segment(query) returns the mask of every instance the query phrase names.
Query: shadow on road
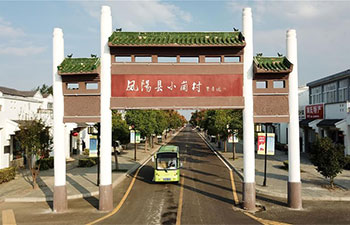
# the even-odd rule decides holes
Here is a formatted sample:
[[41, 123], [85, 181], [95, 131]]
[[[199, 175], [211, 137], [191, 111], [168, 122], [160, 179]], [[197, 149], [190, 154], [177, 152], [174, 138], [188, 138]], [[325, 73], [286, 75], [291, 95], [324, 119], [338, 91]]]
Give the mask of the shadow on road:
[[[74, 180], [68, 176], [66, 178], [69, 183], [76, 188], [79, 192], [83, 194], [83, 195], [89, 193], [89, 191], [84, 187]], [[98, 209], [98, 199], [96, 197], [92, 196], [87, 196], [89, 197], [83, 197], [83, 199], [87, 201], [89, 204], [97, 209]]]

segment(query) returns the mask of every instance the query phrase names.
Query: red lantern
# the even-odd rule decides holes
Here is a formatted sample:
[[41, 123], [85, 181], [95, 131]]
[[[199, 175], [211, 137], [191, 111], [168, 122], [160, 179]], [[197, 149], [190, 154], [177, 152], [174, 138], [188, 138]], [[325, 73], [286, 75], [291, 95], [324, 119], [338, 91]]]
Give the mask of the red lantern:
[[72, 132], [72, 136], [78, 136], [78, 132], [74, 132], [73, 134]]

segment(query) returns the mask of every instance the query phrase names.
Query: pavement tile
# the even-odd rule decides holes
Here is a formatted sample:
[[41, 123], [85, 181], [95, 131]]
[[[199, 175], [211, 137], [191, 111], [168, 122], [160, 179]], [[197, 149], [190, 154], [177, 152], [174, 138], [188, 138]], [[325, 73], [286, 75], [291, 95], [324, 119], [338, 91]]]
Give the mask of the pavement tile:
[[[350, 201], [350, 170], [345, 170], [335, 178], [335, 183], [338, 188], [334, 190], [330, 190], [324, 187], [330, 183], [319, 173], [308, 159], [307, 155], [305, 153], [301, 153], [301, 165], [302, 199], [305, 200], [317, 200], [340, 201]], [[281, 168], [284, 160], [288, 160], [288, 156], [286, 152], [276, 150], [276, 154], [273, 156], [268, 156], [267, 167], [267, 186], [263, 187], [264, 173], [264, 155], [256, 155], [255, 166], [256, 174], [255, 178], [256, 186], [256, 192], [276, 197], [280, 197], [287, 198], [287, 193], [288, 171]], [[239, 174], [242, 179], [243, 177], [243, 148], [242, 143], [236, 144], [236, 155], [237, 159], [233, 161], [232, 144], [229, 144], [227, 152], [224, 152], [223, 147], [219, 149], [217, 143], [210, 143], [207, 138], [208, 143], [224, 157]], [[202, 134], [203, 138], [206, 135]]]
[[[7, 202], [29, 202], [52, 201], [53, 197], [54, 177], [54, 169], [39, 172], [38, 182], [39, 188], [35, 190], [32, 187], [31, 176], [29, 172], [25, 170], [20, 170], [17, 174], [15, 179], [6, 183], [0, 184], [0, 202], [4, 201]], [[67, 198], [70, 199], [80, 198], [98, 195], [99, 188], [97, 185], [97, 166], [86, 168], [77, 167], [78, 161], [82, 156], [74, 156], [76, 159], [67, 163], [67, 174], [66, 178]], [[137, 161], [134, 161], [134, 150], [131, 145], [118, 156], [119, 171], [112, 171], [112, 176], [113, 188], [124, 179], [128, 173], [131, 173], [135, 170], [155, 152], [161, 146], [155, 143], [154, 148], [148, 148], [147, 152], [144, 151], [144, 146], [140, 144], [137, 151]], [[173, 137], [178, 134], [169, 135], [169, 136], [165, 143], [171, 141]], [[112, 155], [112, 168], [115, 169], [115, 157]]]

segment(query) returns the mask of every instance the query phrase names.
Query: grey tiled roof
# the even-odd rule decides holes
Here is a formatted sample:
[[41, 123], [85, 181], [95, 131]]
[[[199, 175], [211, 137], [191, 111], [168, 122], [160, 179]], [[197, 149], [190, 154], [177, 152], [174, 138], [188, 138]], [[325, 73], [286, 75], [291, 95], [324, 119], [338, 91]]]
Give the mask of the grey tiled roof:
[[1, 92], [6, 95], [18, 96], [25, 97], [32, 97], [38, 92], [36, 91], [21, 91], [14, 89], [0, 86], [0, 92]]

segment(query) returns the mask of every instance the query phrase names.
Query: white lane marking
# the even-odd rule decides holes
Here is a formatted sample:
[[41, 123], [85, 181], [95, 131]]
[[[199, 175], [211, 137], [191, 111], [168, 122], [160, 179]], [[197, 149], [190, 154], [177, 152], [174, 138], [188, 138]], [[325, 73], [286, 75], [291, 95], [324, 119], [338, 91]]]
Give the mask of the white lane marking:
[[222, 158], [213, 147], [209, 144], [208, 144], [207, 140], [203, 137], [202, 136], [202, 135], [198, 133], [198, 134], [201, 138], [207, 145], [210, 149], [212, 151], [216, 154], [216, 155], [224, 164], [231, 172], [232, 170], [232, 169]]

